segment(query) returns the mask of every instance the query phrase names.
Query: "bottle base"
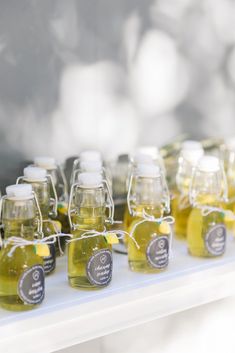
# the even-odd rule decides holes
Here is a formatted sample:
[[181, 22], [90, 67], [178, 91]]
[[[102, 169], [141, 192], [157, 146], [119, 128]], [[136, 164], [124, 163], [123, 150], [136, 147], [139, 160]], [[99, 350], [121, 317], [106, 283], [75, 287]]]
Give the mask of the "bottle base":
[[82, 277], [69, 277], [68, 280], [71, 287], [76, 288], [87, 290], [95, 290], [104, 288], [106, 286], [97, 286], [93, 285], [88, 281], [87, 277], [83, 276], [84, 277], [80, 276]]
[[4, 298], [2, 298], [0, 300], [0, 307], [6, 310], [11, 311], [27, 311], [32, 310], [38, 307], [38, 305], [24, 304], [22, 302], [19, 298], [18, 296], [7, 296], [7, 298], [5, 301]]
[[145, 273], [149, 274], [160, 273], [166, 270], [166, 268], [164, 268], [160, 269], [151, 267], [146, 261], [129, 261], [129, 266], [131, 270], [131, 271], [136, 272]]
[[195, 257], [208, 258], [215, 259], [223, 256], [225, 254], [215, 255], [214, 255], [207, 253], [204, 251], [200, 249], [199, 250], [197, 249], [188, 249], [188, 251], [189, 255]]

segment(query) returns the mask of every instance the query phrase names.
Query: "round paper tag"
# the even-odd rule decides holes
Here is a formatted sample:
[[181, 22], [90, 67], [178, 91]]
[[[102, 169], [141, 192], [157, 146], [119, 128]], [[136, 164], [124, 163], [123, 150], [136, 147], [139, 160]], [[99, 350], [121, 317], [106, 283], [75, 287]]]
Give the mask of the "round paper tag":
[[225, 251], [226, 239], [226, 228], [223, 224], [219, 224], [217, 225], [212, 227], [206, 235], [205, 238], [205, 244], [206, 248], [209, 253], [210, 254], [216, 256], [222, 255]]
[[44, 291], [45, 293], [44, 285], [44, 271], [43, 266], [39, 265], [35, 265], [28, 269], [22, 273], [19, 279], [18, 286], [18, 294], [21, 300], [26, 304], [38, 304], [42, 302], [44, 298]]
[[86, 269], [88, 279], [91, 284], [99, 286], [103, 286], [108, 285], [112, 278], [112, 266], [113, 268], [112, 252], [108, 249], [104, 249], [99, 251], [98, 251], [92, 256], [90, 258], [87, 264]]
[[169, 256], [169, 240], [167, 236], [160, 236], [152, 239], [149, 243], [146, 250], [146, 256], [148, 261], [151, 266], [158, 269], [162, 269], [168, 266]]

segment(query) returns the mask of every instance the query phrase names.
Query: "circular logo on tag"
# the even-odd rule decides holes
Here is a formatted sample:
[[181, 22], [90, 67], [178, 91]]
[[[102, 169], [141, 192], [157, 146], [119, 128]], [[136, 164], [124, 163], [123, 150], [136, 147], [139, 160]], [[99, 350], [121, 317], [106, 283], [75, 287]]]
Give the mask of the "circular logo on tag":
[[56, 250], [54, 242], [53, 244], [48, 244], [50, 250], [50, 254], [49, 256], [43, 257], [43, 262], [45, 274], [51, 273], [55, 269], [56, 265]]
[[91, 284], [99, 286], [103, 286], [108, 285], [112, 278], [112, 268], [113, 266], [112, 253], [109, 249], [105, 249], [103, 250], [98, 251], [92, 256], [91, 256], [87, 264], [86, 270], [88, 279]]
[[167, 267], [169, 259], [169, 240], [167, 236], [160, 236], [152, 239], [149, 243], [146, 250], [146, 256], [149, 263], [152, 267], [160, 269]]
[[21, 274], [18, 284], [18, 294], [21, 300], [26, 304], [37, 304], [41, 303], [44, 298], [44, 270], [42, 266], [40, 265], [36, 265], [32, 267], [31, 267]]
[[225, 252], [226, 238], [226, 228], [222, 223], [211, 228], [205, 237], [205, 244], [206, 248], [209, 253], [209, 254], [217, 256], [221, 255]]

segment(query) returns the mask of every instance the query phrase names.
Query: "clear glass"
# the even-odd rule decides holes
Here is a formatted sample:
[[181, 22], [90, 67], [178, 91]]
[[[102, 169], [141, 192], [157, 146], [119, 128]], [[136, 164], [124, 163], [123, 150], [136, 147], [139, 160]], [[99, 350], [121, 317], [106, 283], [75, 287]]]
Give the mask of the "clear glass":
[[[0, 253], [0, 306], [6, 309], [16, 311], [30, 310], [38, 305], [25, 304], [18, 295], [18, 281], [24, 271], [35, 265], [43, 265], [43, 261], [40, 256], [36, 255], [34, 246], [32, 245], [17, 247], [11, 258], [8, 255], [13, 245], [9, 243], [7, 246], [3, 247]], [[36, 236], [37, 223], [38, 223], [36, 207], [34, 199], [24, 200], [19, 200], [17, 201], [8, 199], [4, 199], [2, 205], [2, 223], [4, 226], [4, 235], [5, 239], [12, 237], [21, 237], [28, 240], [33, 240]]]
[[134, 215], [130, 215], [128, 231], [131, 233], [140, 248], [138, 249], [134, 241], [130, 237], [127, 243], [128, 251], [128, 260], [130, 268], [135, 272], [156, 273], [163, 271], [167, 267], [168, 259], [164, 266], [157, 268], [151, 264], [147, 255], [148, 248], [152, 242], [157, 239], [166, 239], [169, 247], [170, 242], [171, 230], [167, 223], [164, 221], [160, 223], [145, 220], [145, 222], [138, 224], [140, 222], [144, 220], [143, 215], [145, 213], [149, 216], [154, 216], [154, 218], [159, 218], [163, 216], [167, 205], [169, 201], [169, 196], [165, 189], [165, 184], [161, 177], [156, 178], [138, 177], [135, 182], [134, 192], [130, 194], [135, 206], [134, 210]]
[[[224, 201], [226, 197], [226, 182], [224, 174], [222, 170], [215, 172], [205, 172], [198, 170], [196, 170], [193, 177], [190, 192], [190, 201], [192, 205], [192, 209], [188, 219], [187, 232], [187, 241], [189, 253], [194, 256], [205, 257], [215, 257], [223, 255], [223, 251], [212, 253], [208, 247], [208, 241], [210, 233], [219, 226], [220, 230], [225, 228], [225, 218], [223, 212], [217, 211], [209, 212], [208, 215], [203, 215], [200, 207], [209, 207], [224, 208]], [[221, 242], [221, 240], [218, 236], [218, 239], [215, 238], [214, 242]], [[226, 243], [226, 233], [222, 240]]]
[[[31, 184], [34, 191], [37, 197], [43, 220], [43, 224], [42, 228], [44, 237], [52, 235], [56, 233], [55, 229], [53, 222], [50, 218], [50, 209], [51, 211], [50, 202], [50, 184], [47, 178], [45, 181], [30, 181], [24, 180], [25, 183]], [[50, 255], [43, 257], [45, 272], [46, 275], [50, 274], [55, 271], [56, 265], [56, 245], [58, 246], [58, 244], [54, 244], [50, 244], [49, 249], [50, 247]]]
[[189, 215], [191, 211], [191, 207], [189, 201], [189, 190], [192, 179], [193, 169], [193, 165], [181, 156], [180, 155], [179, 160], [178, 168], [176, 176], [176, 182], [177, 190], [174, 195], [172, 202], [172, 214], [175, 219], [174, 228], [174, 233], [177, 238], [185, 240], [187, 235], [187, 224]]
[[[84, 232], [88, 230], [103, 231], [105, 227], [106, 212], [105, 191], [103, 187], [89, 189], [85, 188], [76, 187], [74, 191], [74, 198], [71, 207], [71, 218], [74, 228], [72, 232], [74, 239], [80, 238]], [[90, 282], [87, 275], [87, 264], [89, 260], [97, 251], [105, 249], [111, 250], [111, 246], [107, 242], [104, 236], [100, 235], [95, 237], [76, 241], [69, 243], [68, 248], [68, 276], [69, 282], [72, 287], [78, 287], [90, 289], [97, 289], [98, 287]]]
[[[226, 208], [230, 210], [234, 213], [235, 213], [235, 152], [232, 150], [225, 150], [223, 155], [227, 178], [228, 188], [228, 201], [226, 205]], [[235, 235], [235, 222], [227, 217], [226, 222], [226, 224], [227, 228], [233, 232], [233, 235]]]

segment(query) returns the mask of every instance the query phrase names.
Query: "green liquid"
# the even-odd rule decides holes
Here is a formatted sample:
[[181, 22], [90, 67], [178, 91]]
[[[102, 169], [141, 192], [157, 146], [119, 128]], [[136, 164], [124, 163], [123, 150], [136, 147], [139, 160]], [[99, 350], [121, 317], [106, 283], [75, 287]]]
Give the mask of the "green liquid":
[[[145, 222], [138, 225], [134, 231], [133, 236], [140, 248], [138, 249], [134, 241], [129, 237], [128, 244], [128, 260], [131, 271], [146, 273], [157, 273], [162, 272], [165, 268], [160, 269], [152, 266], [149, 262], [147, 258], [147, 248], [152, 240], [157, 237], [166, 236], [170, 239], [170, 231], [166, 233], [161, 231], [160, 225], [155, 222]], [[144, 208], [147, 213], [155, 216], [156, 218], [160, 216], [160, 210], [155, 210], [145, 206], [146, 207], [142, 206], [137, 208], [137, 212]], [[143, 218], [137, 217], [132, 217], [132, 221], [129, 227], [129, 231], [130, 233], [136, 223], [144, 219]]]
[[[37, 307], [37, 305], [25, 304], [18, 295], [18, 284], [21, 274], [34, 265], [42, 265], [43, 263], [42, 259], [37, 255], [35, 253], [33, 245], [25, 246], [16, 248], [16, 249], [11, 257], [7, 256], [12, 247], [11, 243], [1, 250], [0, 255], [0, 306], [8, 310], [19, 311], [29, 310]], [[24, 237], [25, 239], [32, 240], [34, 237], [35, 223], [35, 219], [27, 219], [25, 220], [4, 220], [5, 230], [5, 238], [12, 236]], [[22, 233], [19, 233], [21, 229]]]
[[[107, 242], [104, 236], [96, 236], [96, 237], [80, 240], [69, 243], [68, 248], [68, 276], [69, 282], [72, 287], [77, 287], [89, 289], [97, 289], [101, 287], [90, 283], [87, 275], [87, 264], [90, 258], [99, 250], [107, 249], [111, 250], [111, 246]], [[83, 230], [79, 230], [71, 231], [75, 238], [81, 238], [81, 236], [86, 230], [90, 230], [103, 231], [104, 227], [104, 208], [100, 207], [81, 207], [79, 215], [73, 217], [72, 220], [74, 224], [79, 224], [79, 228]]]
[[[216, 257], [224, 254], [219, 255], [213, 254], [209, 251], [206, 245], [206, 237], [208, 233], [211, 229], [217, 225], [224, 225], [224, 215], [219, 212], [213, 212], [206, 216], [202, 216], [202, 211], [198, 208], [193, 208], [191, 212], [188, 220], [187, 235], [188, 250], [191, 255], [201, 257]], [[214, 207], [218, 207], [221, 205], [217, 204], [213, 204]]]

